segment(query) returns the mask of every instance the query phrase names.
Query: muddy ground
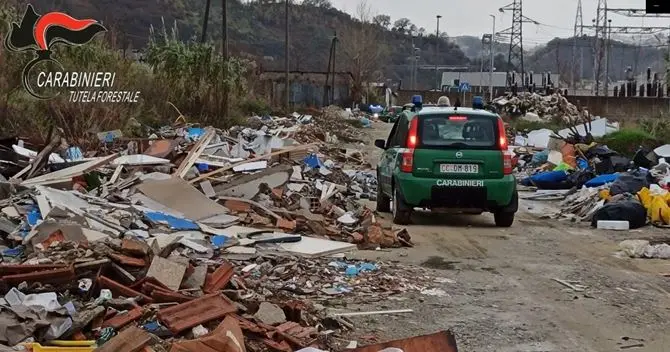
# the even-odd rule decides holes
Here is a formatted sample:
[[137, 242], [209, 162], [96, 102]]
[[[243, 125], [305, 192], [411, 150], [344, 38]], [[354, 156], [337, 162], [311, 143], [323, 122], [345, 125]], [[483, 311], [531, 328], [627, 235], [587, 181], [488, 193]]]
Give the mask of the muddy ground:
[[[358, 251], [355, 256], [371, 259], [393, 260], [426, 268], [436, 276], [451, 279], [453, 283], [435, 284], [449, 294], [445, 298], [418, 294], [406, 294], [397, 300], [347, 307], [354, 310], [413, 309], [413, 313], [399, 315], [352, 318], [364, 335], [371, 331], [382, 340], [402, 338], [448, 329], [454, 332], [460, 351], [529, 351], [670, 351], [670, 279], [660, 274], [670, 272], [670, 261], [621, 258], [615, 254], [620, 240], [652, 237], [670, 239], [670, 231], [648, 227], [640, 230], [619, 232], [594, 230], [585, 225], [541, 219], [536, 215], [538, 207], [551, 208], [556, 204], [532, 204], [522, 201], [515, 223], [510, 229], [494, 228], [492, 215], [486, 214], [477, 216], [416, 214], [408, 228], [416, 247], [386, 251]], [[391, 125], [378, 122], [369, 131], [370, 142], [365, 147], [373, 166], [380, 152], [373, 147], [374, 138], [386, 138]], [[575, 291], [552, 280], [560, 279], [578, 283], [587, 287], [582, 291]], [[382, 215], [382, 221], [390, 224], [389, 215]]]

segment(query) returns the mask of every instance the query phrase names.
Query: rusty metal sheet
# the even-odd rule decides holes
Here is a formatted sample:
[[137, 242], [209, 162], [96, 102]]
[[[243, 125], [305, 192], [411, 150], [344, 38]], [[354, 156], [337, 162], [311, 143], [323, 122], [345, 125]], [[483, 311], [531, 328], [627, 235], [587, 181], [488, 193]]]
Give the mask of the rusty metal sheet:
[[164, 323], [172, 333], [177, 334], [185, 330], [212, 320], [221, 318], [228, 314], [236, 312], [237, 308], [228, 298], [219, 293], [207, 295], [194, 300], [160, 310], [157, 316], [160, 321]]
[[347, 351], [352, 352], [378, 352], [383, 349], [393, 347], [403, 350], [405, 352], [458, 352], [455, 339], [453, 335], [450, 331], [443, 331], [433, 334], [397, 340], [379, 344], [362, 347]]

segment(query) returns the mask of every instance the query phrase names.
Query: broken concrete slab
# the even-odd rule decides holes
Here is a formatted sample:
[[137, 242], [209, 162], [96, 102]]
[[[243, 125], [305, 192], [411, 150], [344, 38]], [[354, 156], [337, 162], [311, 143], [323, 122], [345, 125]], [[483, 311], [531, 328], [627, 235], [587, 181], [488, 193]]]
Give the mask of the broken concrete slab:
[[152, 277], [173, 291], [178, 291], [187, 268], [185, 265], [171, 261], [167, 259], [155, 256], [150, 266], [146, 276], [148, 277]]
[[283, 165], [264, 170], [260, 172], [235, 178], [231, 182], [215, 186], [214, 189], [217, 195], [222, 196], [250, 199], [254, 198], [260, 191], [260, 184], [267, 184], [269, 188], [274, 188], [282, 186], [288, 182], [292, 169], [291, 165]]
[[274, 304], [267, 302], [262, 302], [259, 307], [258, 311], [253, 316], [260, 321], [265, 324], [271, 325], [275, 325], [283, 323], [286, 321], [286, 316], [282, 308]]
[[187, 182], [177, 177], [160, 181], [147, 181], [138, 186], [138, 190], [148, 197], [164, 206], [182, 213], [189, 219], [196, 221], [212, 217], [216, 215], [223, 214], [227, 212], [226, 208], [210, 199]]
[[204, 285], [206, 279], [207, 273], [207, 266], [201, 265], [203, 266], [196, 266], [193, 271], [183, 283], [181, 286], [186, 289], [201, 289]]

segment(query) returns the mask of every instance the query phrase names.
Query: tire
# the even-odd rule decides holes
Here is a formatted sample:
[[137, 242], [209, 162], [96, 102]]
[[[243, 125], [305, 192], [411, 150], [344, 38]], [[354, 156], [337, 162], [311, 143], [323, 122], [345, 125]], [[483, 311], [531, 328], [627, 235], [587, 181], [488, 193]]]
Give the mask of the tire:
[[495, 212], [494, 214], [494, 218], [496, 226], [501, 227], [511, 227], [514, 221], [515, 214], [518, 209], [518, 194], [515, 189], [515, 191], [509, 204]]
[[495, 212], [494, 217], [495, 223], [497, 227], [511, 227], [514, 221], [515, 216], [515, 212]]
[[393, 223], [399, 225], [407, 225], [410, 223], [411, 213], [411, 209], [404, 201], [398, 189], [394, 187], [393, 192], [393, 207], [392, 211], [393, 219]]
[[383, 193], [380, 180], [378, 176], [377, 181], [377, 190], [376, 209], [377, 212], [386, 213], [392, 212], [391, 211], [390, 205], [391, 199], [390, 197]]

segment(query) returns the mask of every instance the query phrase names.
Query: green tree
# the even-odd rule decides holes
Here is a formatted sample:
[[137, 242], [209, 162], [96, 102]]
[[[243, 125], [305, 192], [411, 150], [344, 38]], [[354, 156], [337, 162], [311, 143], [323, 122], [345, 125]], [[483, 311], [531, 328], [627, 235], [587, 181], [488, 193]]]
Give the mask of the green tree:
[[375, 24], [386, 29], [390, 28], [391, 22], [391, 16], [381, 14], [379, 15], [374, 16], [373, 21]]

